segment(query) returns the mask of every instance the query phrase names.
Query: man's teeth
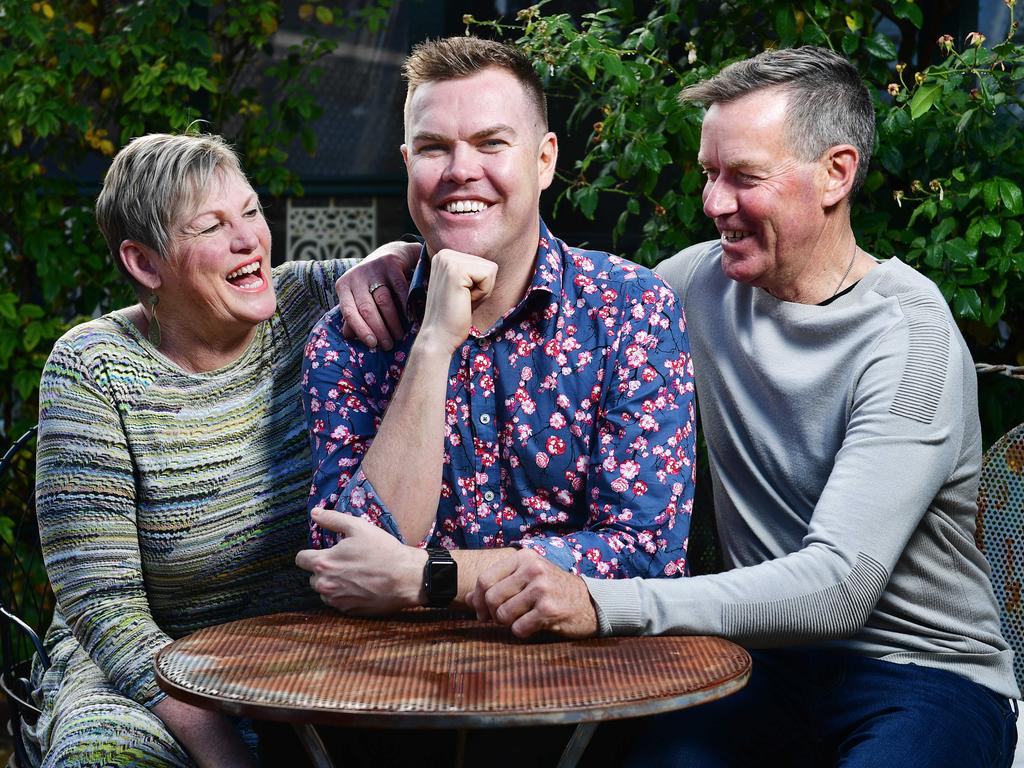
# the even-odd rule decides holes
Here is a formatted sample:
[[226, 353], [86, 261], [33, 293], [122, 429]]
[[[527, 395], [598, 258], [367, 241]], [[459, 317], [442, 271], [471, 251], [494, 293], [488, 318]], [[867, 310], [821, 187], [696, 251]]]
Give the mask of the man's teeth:
[[447, 212], [452, 213], [476, 213], [484, 210], [489, 206], [485, 202], [477, 200], [460, 200], [447, 203], [444, 207]]
[[250, 274], [257, 273], [260, 269], [260, 262], [254, 262], [231, 273], [226, 278], [230, 280]]
[[726, 230], [721, 232], [722, 238], [730, 243], [737, 242], [747, 237], [751, 233], [737, 230]]

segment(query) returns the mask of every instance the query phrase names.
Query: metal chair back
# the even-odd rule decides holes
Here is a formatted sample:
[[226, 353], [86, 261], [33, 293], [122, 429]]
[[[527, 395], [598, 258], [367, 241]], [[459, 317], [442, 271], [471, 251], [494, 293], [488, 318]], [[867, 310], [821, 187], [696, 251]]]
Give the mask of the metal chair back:
[[1024, 424], [1021, 424], [999, 439], [985, 454], [982, 469], [978, 503], [976, 542], [989, 561], [993, 586], [1000, 609], [1002, 633], [1014, 652], [1014, 672], [1019, 686], [1024, 690], [1024, 606], [1022, 602], [1022, 580], [1024, 576]]
[[35, 503], [35, 463], [36, 427], [32, 428], [12, 444], [0, 459], [0, 648], [3, 654], [0, 684], [8, 706], [8, 731], [13, 738], [15, 765], [27, 763], [20, 732], [20, 721], [33, 722], [40, 712], [31, 701], [28, 679], [33, 656], [37, 655], [45, 667], [49, 667], [49, 660], [40, 639], [52, 617], [54, 600], [46, 575], [40, 548]]

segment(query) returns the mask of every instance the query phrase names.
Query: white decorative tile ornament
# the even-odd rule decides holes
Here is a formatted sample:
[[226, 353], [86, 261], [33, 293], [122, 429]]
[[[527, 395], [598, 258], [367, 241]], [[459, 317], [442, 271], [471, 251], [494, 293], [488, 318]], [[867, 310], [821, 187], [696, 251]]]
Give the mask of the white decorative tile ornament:
[[332, 197], [326, 206], [296, 204], [290, 198], [287, 202], [286, 243], [286, 260], [319, 260], [345, 258], [363, 258], [376, 247], [376, 200], [370, 206], [337, 206]]

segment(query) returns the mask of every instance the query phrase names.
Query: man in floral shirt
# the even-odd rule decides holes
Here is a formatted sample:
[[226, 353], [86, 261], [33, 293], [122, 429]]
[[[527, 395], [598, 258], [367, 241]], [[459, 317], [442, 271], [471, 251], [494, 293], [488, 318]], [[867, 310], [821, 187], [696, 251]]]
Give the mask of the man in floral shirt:
[[[309, 499], [312, 549], [298, 554], [297, 563], [312, 573], [311, 583], [329, 605], [348, 612], [379, 613], [413, 605], [462, 603], [480, 571], [527, 547], [568, 572], [603, 578], [677, 576], [683, 572], [694, 479], [694, 408], [692, 370], [681, 308], [672, 290], [650, 271], [610, 255], [568, 247], [550, 233], [538, 214], [539, 195], [553, 180], [558, 139], [548, 131], [544, 95], [530, 61], [517, 49], [467, 36], [422, 44], [408, 57], [404, 155], [409, 177], [407, 204], [425, 240], [405, 310], [412, 324], [389, 351], [344, 339], [340, 312], [332, 311], [312, 331], [304, 360], [302, 386], [316, 471]], [[393, 300], [388, 287], [373, 285], [370, 293], [379, 304]]]

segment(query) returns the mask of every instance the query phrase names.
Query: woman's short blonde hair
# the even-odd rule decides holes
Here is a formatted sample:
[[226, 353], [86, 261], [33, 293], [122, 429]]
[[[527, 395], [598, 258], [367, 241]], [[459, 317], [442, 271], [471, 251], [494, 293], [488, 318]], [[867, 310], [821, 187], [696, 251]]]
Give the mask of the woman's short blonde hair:
[[211, 178], [218, 170], [245, 179], [238, 156], [222, 137], [211, 134], [174, 135], [170, 134], [148, 134], [134, 139], [119, 151], [105, 177], [96, 205], [96, 218], [115, 263], [124, 271], [119, 255], [120, 245], [125, 240], [133, 240], [154, 250], [163, 258], [168, 259], [176, 229], [190, 218], [202, 203]]

